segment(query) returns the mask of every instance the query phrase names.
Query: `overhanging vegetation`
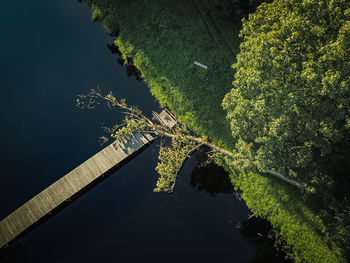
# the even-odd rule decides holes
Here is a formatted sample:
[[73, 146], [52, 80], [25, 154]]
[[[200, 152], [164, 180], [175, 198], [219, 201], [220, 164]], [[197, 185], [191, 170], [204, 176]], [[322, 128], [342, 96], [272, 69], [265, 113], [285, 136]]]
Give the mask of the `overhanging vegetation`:
[[[239, 51], [238, 25], [227, 19], [220, 18], [214, 13], [215, 7], [213, 1], [180, 1], [172, 2], [161, 0], [147, 2], [143, 1], [99, 0], [87, 0], [92, 7], [94, 18], [102, 21], [108, 32], [115, 33], [118, 24], [120, 31], [116, 42], [125, 59], [132, 60], [135, 66], [140, 70], [145, 81], [160, 103], [169, 107], [182, 123], [195, 132], [212, 140], [217, 144], [229, 150], [233, 150], [237, 142], [232, 138], [230, 128], [225, 116], [226, 114], [221, 107], [221, 103], [226, 93], [230, 91], [234, 73], [231, 68]], [[329, 231], [317, 209], [317, 201], [310, 198], [304, 198], [298, 190], [272, 177], [261, 174], [257, 170], [245, 173], [238, 171], [226, 162], [220, 163], [230, 171], [233, 184], [243, 190], [243, 197], [252, 211], [268, 219], [293, 250], [292, 256], [296, 262], [343, 262], [339, 246], [332, 241]], [[196, 60], [208, 66], [207, 70], [197, 67], [192, 63]]]

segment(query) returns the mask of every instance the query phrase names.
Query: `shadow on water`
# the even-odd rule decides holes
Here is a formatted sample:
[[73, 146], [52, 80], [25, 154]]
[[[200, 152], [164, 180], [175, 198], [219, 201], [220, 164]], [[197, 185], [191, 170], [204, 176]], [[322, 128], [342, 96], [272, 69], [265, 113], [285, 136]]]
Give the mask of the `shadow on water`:
[[201, 151], [197, 156], [198, 161], [197, 164], [192, 171], [191, 176], [190, 182], [191, 186], [199, 191], [205, 190], [204, 191], [212, 196], [219, 193], [228, 194], [234, 194], [235, 192], [234, 188], [232, 184], [229, 176], [225, 169], [217, 165], [213, 162], [208, 159], [206, 154], [210, 149], [203, 147]]
[[20, 242], [18, 241], [11, 244], [7, 247], [2, 249], [0, 249], [0, 262], [3, 263], [24, 263], [28, 262], [29, 256], [29, 252], [26, 246], [25, 246]]
[[190, 183], [192, 187], [197, 188], [198, 192], [204, 190], [209, 194], [213, 196], [218, 193], [230, 194], [234, 193], [234, 189], [229, 177], [225, 170], [221, 167], [213, 163], [210, 163], [206, 165], [197, 165], [192, 171]]
[[139, 155], [155, 141], [151, 141], [140, 148], [128, 156], [92, 182], [74, 194], [68, 199], [64, 202], [59, 205], [50, 212], [41, 218], [12, 240], [8, 244], [8, 245], [0, 249], [0, 253], [1, 257], [0, 263], [5, 262], [18, 262], [16, 261], [7, 261], [12, 259], [5, 256], [8, 254], [13, 255], [22, 253], [19, 248], [24, 246], [20, 246], [19, 240], [27, 234], [35, 229], [39, 226], [47, 221], [61, 211], [67, 207], [105, 180], [125, 165], [131, 161]]
[[276, 244], [276, 239], [274, 238], [273, 231], [271, 224], [266, 220], [259, 217], [254, 216], [246, 220], [241, 223], [238, 228], [247, 241], [252, 244], [255, 249], [255, 258], [249, 263], [263, 263], [267, 262], [272, 263], [293, 263], [293, 261], [289, 259], [286, 259], [286, 252], [281, 249], [282, 244]]
[[[274, 237], [272, 225], [266, 220], [259, 217], [254, 216], [241, 222], [237, 226], [240, 232], [245, 238], [255, 249], [255, 258], [249, 263], [291, 263], [294, 262], [286, 258], [286, 252], [282, 250], [283, 244], [277, 244], [276, 239]], [[212, 162], [210, 163], [206, 163], [204, 158], [200, 155], [200, 160], [195, 168], [192, 170], [190, 182], [191, 186], [195, 188], [199, 191], [204, 191], [212, 196], [220, 193], [227, 194], [233, 194], [241, 200], [239, 193], [235, 191], [227, 172], [221, 167]]]
[[117, 63], [125, 67], [126, 67], [126, 72], [129, 77], [135, 76], [135, 78], [139, 81], [143, 81], [142, 75], [141, 73], [136, 67], [133, 62], [133, 59], [131, 58], [124, 59], [122, 56], [122, 54], [118, 46], [117, 46], [113, 43], [106, 45], [112, 54], [117, 54], [118, 56]]
[[[111, 43], [106, 45], [112, 54], [117, 54], [118, 56], [117, 63], [121, 65], [126, 67], [126, 72], [129, 77], [135, 76], [136, 80], [141, 81], [143, 81], [142, 75], [141, 73], [133, 63], [133, 59], [128, 57], [125, 60], [122, 56], [122, 54], [118, 46], [115, 45], [115, 43]], [[117, 37], [119, 35], [120, 29], [120, 25], [116, 23], [113, 27], [112, 32], [109, 32], [109, 35], [113, 37]], [[99, 18], [97, 17], [92, 21], [97, 22], [101, 22]], [[76, 0], [81, 3], [86, 2], [83, 0]]]

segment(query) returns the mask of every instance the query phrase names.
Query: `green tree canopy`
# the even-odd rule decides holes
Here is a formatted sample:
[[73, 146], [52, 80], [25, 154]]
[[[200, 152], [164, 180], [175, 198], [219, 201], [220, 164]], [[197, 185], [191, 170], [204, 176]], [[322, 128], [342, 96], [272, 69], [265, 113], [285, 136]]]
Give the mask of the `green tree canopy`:
[[321, 163], [334, 162], [342, 158], [345, 148], [349, 146], [350, 122], [350, 2], [346, 0], [276, 0], [271, 3], [264, 3], [258, 7], [257, 11], [249, 16], [249, 20], [243, 20], [243, 27], [240, 34], [243, 39], [241, 50], [233, 67], [236, 71], [233, 83], [234, 87], [226, 96], [223, 103], [231, 123], [232, 134], [237, 143], [236, 156], [242, 166], [248, 155], [250, 168], [261, 170], [271, 169], [293, 177], [297, 177], [300, 182], [310, 186], [317, 184], [328, 185], [332, 182], [332, 178], [325, 175]]

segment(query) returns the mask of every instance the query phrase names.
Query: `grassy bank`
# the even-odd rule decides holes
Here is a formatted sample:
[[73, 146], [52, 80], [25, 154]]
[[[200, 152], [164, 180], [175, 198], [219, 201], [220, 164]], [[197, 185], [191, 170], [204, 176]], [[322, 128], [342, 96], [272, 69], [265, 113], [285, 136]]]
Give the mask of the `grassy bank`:
[[[102, 21], [107, 31], [114, 34], [118, 24], [120, 30], [116, 43], [125, 58], [132, 58], [134, 64], [141, 72], [152, 93], [162, 105], [168, 106], [177, 116], [182, 123], [195, 132], [228, 149], [232, 149], [235, 143], [232, 138], [226, 115], [221, 106], [222, 100], [227, 92], [231, 90], [234, 72], [231, 67], [239, 50], [239, 41], [238, 37], [239, 26], [228, 20], [223, 20], [216, 16], [212, 2], [208, 0], [200, 1], [174, 1], [156, 0], [149, 2], [144, 1], [98, 0], [87, 0], [93, 11], [93, 17]], [[297, 190], [275, 179], [252, 173], [242, 174], [231, 171], [231, 178], [234, 185], [242, 190], [244, 199], [252, 211], [268, 219], [286, 241], [293, 249], [292, 255], [296, 262], [342, 262], [337, 246], [329, 240], [327, 228], [319, 217], [317, 211], [312, 209], [313, 205], [304, 201]], [[207, 70], [198, 67], [193, 64], [195, 60], [208, 66]], [[228, 171], [230, 166], [223, 163]]]
[[[143, 78], [149, 86], [151, 91], [162, 105], [167, 105], [177, 116], [181, 121], [194, 131], [200, 134], [205, 134], [212, 139], [227, 147], [232, 147], [231, 134], [221, 103], [224, 96], [231, 88], [233, 73], [230, 67], [238, 50], [238, 40], [231, 36], [237, 35], [238, 31], [230, 29], [228, 23], [224, 23], [226, 30], [225, 35], [230, 37], [223, 39], [218, 31], [218, 26], [206, 23], [207, 8], [204, 4], [187, 1], [178, 2], [157, 1], [147, 4], [141, 1], [133, 1], [129, 3], [125, 1], [88, 1], [96, 3], [92, 5], [94, 15], [103, 21], [108, 31], [113, 32], [114, 25], [119, 24], [121, 30], [116, 42], [124, 56], [132, 58], [135, 65], [141, 70]], [[207, 71], [193, 64], [194, 60], [209, 66]]]

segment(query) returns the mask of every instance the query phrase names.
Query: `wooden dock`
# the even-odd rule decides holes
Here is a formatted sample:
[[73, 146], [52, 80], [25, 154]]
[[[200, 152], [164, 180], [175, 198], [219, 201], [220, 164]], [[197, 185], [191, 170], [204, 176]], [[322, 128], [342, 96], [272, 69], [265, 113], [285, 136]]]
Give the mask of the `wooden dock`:
[[0, 248], [4, 247], [11, 241], [41, 219], [51, 213], [54, 209], [58, 207], [102, 176], [110, 171], [117, 165], [135, 153], [147, 144], [155, 139], [150, 134], [137, 132], [127, 141], [118, 141], [111, 144], [93, 156], [73, 170], [51, 185], [27, 202], [20, 207], [0, 222]]
[[160, 124], [171, 129], [177, 124], [177, 121], [174, 115], [169, 111], [165, 109], [159, 114], [158, 113], [153, 111], [153, 113], [152, 111], [153, 119], [157, 120]]

